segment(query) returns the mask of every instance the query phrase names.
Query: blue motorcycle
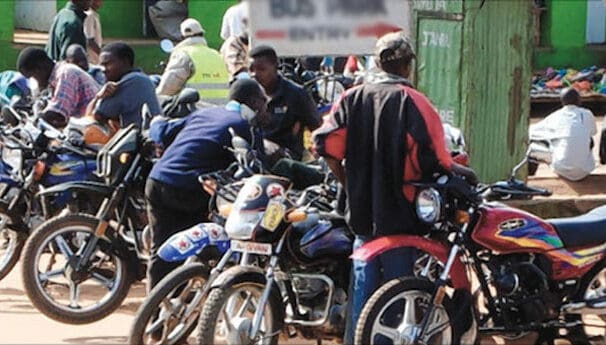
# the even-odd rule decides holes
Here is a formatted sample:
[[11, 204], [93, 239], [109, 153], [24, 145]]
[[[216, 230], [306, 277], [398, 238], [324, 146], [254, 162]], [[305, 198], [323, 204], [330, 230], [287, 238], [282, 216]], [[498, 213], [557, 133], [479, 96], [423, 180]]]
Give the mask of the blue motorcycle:
[[35, 198], [38, 192], [57, 184], [66, 182], [92, 180], [96, 178], [93, 174], [96, 169], [95, 152], [83, 147], [79, 147], [71, 143], [65, 135], [42, 120], [31, 118], [9, 106], [5, 106], [2, 110], [4, 125], [0, 131], [0, 146], [1, 150], [0, 169], [0, 279], [6, 276], [17, 262], [26, 240], [32, 230], [48, 218], [65, 210], [92, 209], [95, 201], [80, 196], [76, 193], [64, 193], [53, 198], [43, 199]]

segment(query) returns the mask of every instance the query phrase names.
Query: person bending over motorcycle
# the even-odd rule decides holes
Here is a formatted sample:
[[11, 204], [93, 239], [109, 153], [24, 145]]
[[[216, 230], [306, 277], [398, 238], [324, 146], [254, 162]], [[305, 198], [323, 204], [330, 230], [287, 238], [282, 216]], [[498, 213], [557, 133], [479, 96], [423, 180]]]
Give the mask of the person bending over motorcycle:
[[312, 131], [320, 126], [320, 118], [316, 111], [316, 105], [311, 96], [302, 87], [283, 77], [278, 73], [278, 58], [274, 49], [268, 46], [258, 46], [249, 52], [249, 74], [260, 83], [269, 97], [268, 110], [271, 115], [271, 119], [268, 126], [264, 130], [264, 137], [280, 146], [289, 150], [293, 158], [297, 160], [301, 159], [304, 151], [303, 136], [305, 126]]
[[70, 117], [82, 117], [86, 112], [87, 106], [94, 98], [100, 87], [90, 75], [75, 65], [64, 62], [55, 62], [49, 58], [45, 51], [39, 48], [27, 47], [21, 51], [17, 59], [17, 69], [26, 78], [34, 78], [37, 82], [39, 90], [50, 89], [52, 96], [46, 107], [42, 112], [42, 117], [52, 125], [59, 128], [65, 127]]
[[[407, 38], [400, 32], [387, 34], [378, 40], [375, 53], [381, 69], [365, 81], [364, 85], [350, 89], [336, 105], [321, 127], [313, 135], [316, 152], [324, 157], [334, 174], [345, 187], [348, 207], [347, 216], [349, 226], [356, 235], [354, 249], [375, 237], [405, 233], [419, 233], [425, 230], [416, 217], [413, 203], [416, 188], [405, 183], [431, 179], [433, 174], [451, 172], [464, 175], [475, 184], [476, 180], [474, 172], [453, 162], [444, 142], [444, 133], [440, 119], [433, 106], [423, 94], [413, 88], [408, 79], [415, 54]], [[344, 344], [352, 344], [355, 323], [365, 302], [381, 282], [411, 274], [415, 256], [413, 251], [404, 249], [385, 253], [369, 263], [354, 260], [352, 267], [352, 283], [350, 287], [351, 304], [346, 329]]]
[[147, 104], [152, 115], [158, 115], [163, 114], [154, 91], [154, 87], [149, 77], [134, 67], [134, 50], [126, 44], [121, 42], [117, 42], [106, 45], [101, 49], [100, 62], [104, 69], [107, 82], [90, 103], [87, 113], [94, 115], [95, 119], [104, 125], [110, 120], [119, 123], [119, 127], [123, 128], [133, 123], [140, 127], [143, 123], [141, 111], [143, 105]]
[[566, 88], [561, 93], [561, 102], [563, 107], [549, 115], [541, 121], [530, 126], [529, 131], [530, 138], [539, 140], [543, 139], [549, 142], [552, 157], [551, 167], [558, 176], [573, 181], [578, 181], [589, 175], [596, 166], [592, 152], [593, 144], [592, 136], [597, 133], [596, 122], [593, 114], [590, 110], [580, 107], [581, 99], [578, 91], [572, 88]]
[[225, 148], [231, 146], [230, 126], [240, 136], [249, 142], [259, 144], [261, 135], [252, 136], [251, 124], [266, 121], [266, 96], [258, 83], [251, 78], [235, 81], [230, 89], [229, 97], [230, 101], [226, 106], [206, 108], [197, 111], [184, 118], [174, 120], [158, 117], [152, 123], [150, 130], [150, 138], [157, 144], [162, 144], [166, 149], [159, 161], [155, 163], [147, 181], [145, 191], [148, 209], [149, 223], [152, 234], [152, 255], [148, 272], [148, 286], [150, 290], [177, 265], [163, 261], [154, 253], [160, 245], [173, 234], [203, 221], [207, 219], [209, 195], [204, 192], [198, 181], [198, 176], [227, 168], [234, 159], [234, 155]]

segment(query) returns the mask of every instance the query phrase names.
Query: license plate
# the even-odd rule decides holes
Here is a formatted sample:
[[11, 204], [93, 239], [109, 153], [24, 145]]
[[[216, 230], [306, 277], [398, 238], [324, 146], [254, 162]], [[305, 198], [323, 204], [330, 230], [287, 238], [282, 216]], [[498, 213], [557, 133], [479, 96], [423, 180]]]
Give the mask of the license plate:
[[272, 245], [263, 243], [245, 241], [231, 240], [231, 248], [233, 251], [263, 255], [271, 256], [272, 252]]
[[284, 217], [286, 208], [284, 204], [278, 199], [272, 199], [269, 203], [264, 214], [263, 218], [261, 222], [261, 226], [267, 230], [272, 232], [275, 231], [282, 221]]

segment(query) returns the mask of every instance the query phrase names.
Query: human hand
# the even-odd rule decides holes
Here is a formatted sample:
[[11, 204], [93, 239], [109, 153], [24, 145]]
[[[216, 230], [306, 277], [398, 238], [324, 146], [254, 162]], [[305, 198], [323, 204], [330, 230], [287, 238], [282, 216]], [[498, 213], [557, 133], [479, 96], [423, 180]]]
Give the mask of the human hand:
[[108, 98], [114, 95], [117, 90], [118, 86], [119, 85], [115, 82], [107, 82], [97, 94], [96, 97], [100, 99], [103, 99]]
[[465, 178], [469, 184], [474, 185], [474, 186], [478, 184], [479, 180], [474, 170], [464, 166], [457, 163], [453, 163], [452, 168], [452, 172]]

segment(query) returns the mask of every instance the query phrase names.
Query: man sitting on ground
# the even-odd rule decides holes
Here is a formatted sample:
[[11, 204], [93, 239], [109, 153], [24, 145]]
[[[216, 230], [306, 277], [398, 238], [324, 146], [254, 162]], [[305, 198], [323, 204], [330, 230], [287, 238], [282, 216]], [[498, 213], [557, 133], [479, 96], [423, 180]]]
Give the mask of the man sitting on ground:
[[593, 143], [592, 137], [597, 133], [595, 118], [591, 111], [581, 106], [581, 99], [578, 91], [572, 88], [562, 90], [561, 96], [562, 108], [554, 112], [541, 121], [530, 126], [529, 133], [531, 139], [545, 140], [549, 142], [552, 159], [551, 167], [558, 176], [573, 181], [578, 181], [583, 179], [591, 173], [595, 167], [595, 161], [592, 153]]

